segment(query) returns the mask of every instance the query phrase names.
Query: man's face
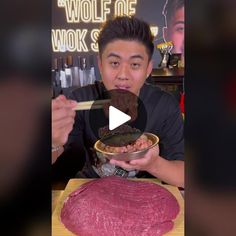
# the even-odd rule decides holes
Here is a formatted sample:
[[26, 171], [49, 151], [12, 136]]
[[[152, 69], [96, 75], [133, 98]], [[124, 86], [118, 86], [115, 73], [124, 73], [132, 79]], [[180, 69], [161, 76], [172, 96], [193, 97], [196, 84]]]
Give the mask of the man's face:
[[172, 51], [174, 53], [182, 53], [183, 56], [184, 54], [184, 7], [178, 9], [177, 10], [172, 18], [171, 22], [169, 22], [169, 25], [167, 29], [167, 36], [168, 40], [172, 41], [174, 45], [174, 47]]
[[143, 85], [146, 79], [152, 70], [152, 62], [148, 60], [148, 55], [145, 47], [143, 44], [136, 41], [116, 40], [114, 42], [108, 43], [104, 50], [102, 54], [98, 59], [98, 63], [102, 79], [105, 86], [107, 90], [118, 89], [124, 89], [129, 91], [137, 95], [139, 94], [140, 89]]

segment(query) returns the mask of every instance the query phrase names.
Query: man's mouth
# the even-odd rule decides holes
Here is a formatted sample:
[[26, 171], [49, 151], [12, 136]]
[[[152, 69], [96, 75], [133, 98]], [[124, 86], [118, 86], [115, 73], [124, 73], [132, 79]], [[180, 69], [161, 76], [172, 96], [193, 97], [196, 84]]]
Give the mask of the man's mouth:
[[115, 85], [116, 90], [117, 89], [128, 90], [130, 89], [130, 86], [124, 85]]

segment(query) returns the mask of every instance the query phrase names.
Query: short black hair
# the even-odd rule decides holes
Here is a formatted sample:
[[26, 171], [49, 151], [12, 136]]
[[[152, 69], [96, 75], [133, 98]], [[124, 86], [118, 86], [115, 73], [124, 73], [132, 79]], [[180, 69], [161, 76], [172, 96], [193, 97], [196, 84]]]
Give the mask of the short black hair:
[[100, 56], [101, 56], [107, 44], [116, 40], [125, 40], [136, 41], [142, 43], [146, 48], [149, 59], [150, 61], [151, 59], [153, 54], [154, 48], [153, 40], [154, 38], [151, 32], [149, 24], [144, 21], [133, 16], [118, 16], [114, 18], [106, 21], [101, 30], [97, 40], [99, 49], [99, 52]]
[[184, 0], [167, 0], [163, 10], [163, 12], [166, 16], [167, 24], [169, 24], [176, 11], [184, 6]]

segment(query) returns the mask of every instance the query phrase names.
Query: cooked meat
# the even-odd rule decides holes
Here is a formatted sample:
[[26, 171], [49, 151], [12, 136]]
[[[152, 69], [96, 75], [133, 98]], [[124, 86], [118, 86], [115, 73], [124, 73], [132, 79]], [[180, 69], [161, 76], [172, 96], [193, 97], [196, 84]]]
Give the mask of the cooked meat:
[[116, 107], [116, 108], [130, 116], [131, 116], [131, 121], [134, 121], [137, 117], [138, 109], [138, 97], [132, 93], [126, 90], [119, 89], [116, 89], [108, 91], [108, 97], [110, 98], [110, 102], [104, 104], [104, 111], [107, 117], [109, 116], [109, 107], [110, 105]]
[[141, 132], [140, 130], [132, 127], [128, 125], [122, 125], [113, 130], [109, 130], [109, 126], [106, 126], [99, 129], [99, 137], [102, 138], [103, 138], [117, 134], [134, 133]]

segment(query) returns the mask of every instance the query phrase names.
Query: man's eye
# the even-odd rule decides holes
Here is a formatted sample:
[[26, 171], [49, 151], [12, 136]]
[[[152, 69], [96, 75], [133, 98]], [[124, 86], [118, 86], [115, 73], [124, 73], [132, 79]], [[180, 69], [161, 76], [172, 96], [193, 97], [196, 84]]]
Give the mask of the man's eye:
[[131, 66], [133, 69], [138, 69], [141, 65], [138, 63], [132, 63]]
[[111, 61], [113, 62], [110, 62], [110, 65], [113, 67], [118, 67], [119, 66], [119, 62], [115, 61]]

